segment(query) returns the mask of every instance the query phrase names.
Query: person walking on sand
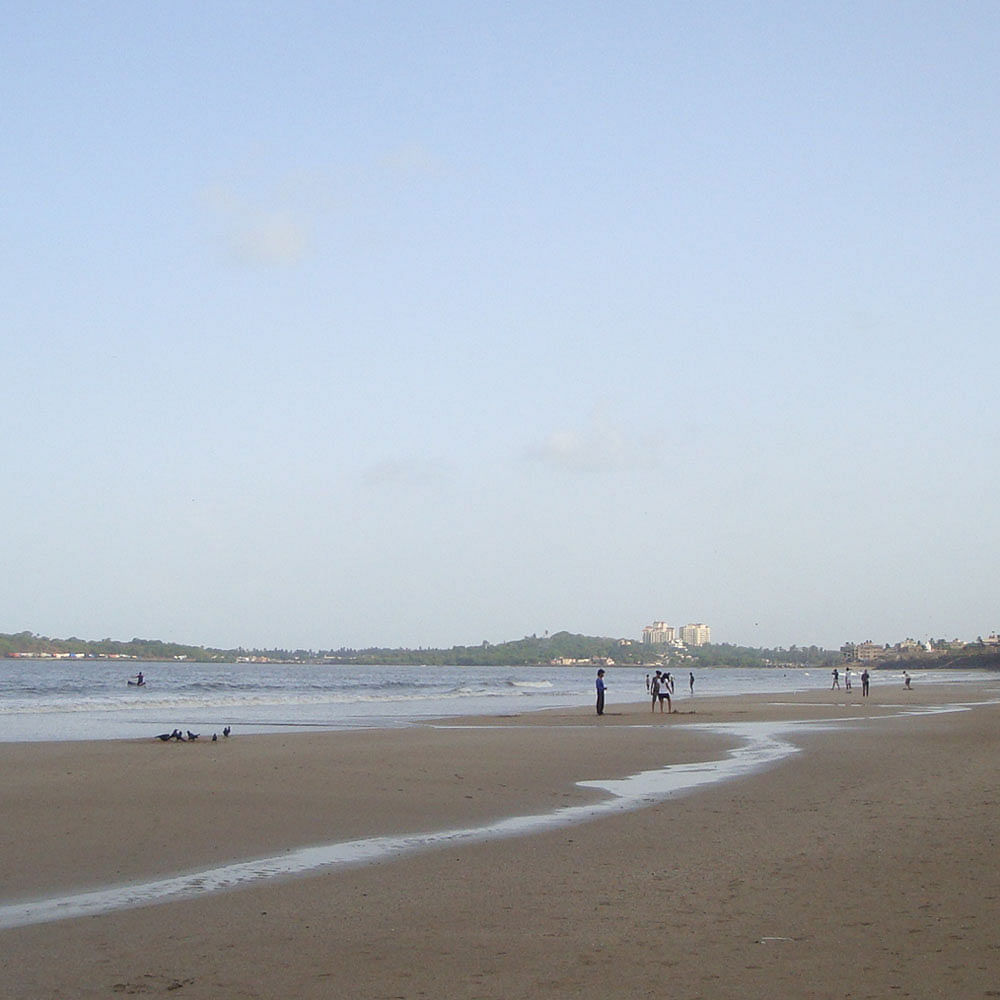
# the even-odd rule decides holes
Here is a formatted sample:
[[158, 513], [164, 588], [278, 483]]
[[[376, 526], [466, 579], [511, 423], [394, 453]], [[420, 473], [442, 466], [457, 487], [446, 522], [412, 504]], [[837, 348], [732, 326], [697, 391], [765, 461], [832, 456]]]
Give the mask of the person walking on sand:
[[862, 693], [863, 697], [867, 697], [869, 694], [869, 673], [866, 667], [861, 674], [862, 688]]
[[840, 688], [839, 677], [839, 672], [837, 668], [834, 668], [832, 672], [833, 681], [832, 685], [831, 690]]
[[598, 669], [595, 683], [596, 689], [596, 712], [598, 716], [604, 715], [605, 695], [606, 687], [604, 679], [605, 672], [604, 669]]
[[907, 671], [904, 670], [903, 672], [904, 684], [905, 689], [911, 689], [911, 678]]

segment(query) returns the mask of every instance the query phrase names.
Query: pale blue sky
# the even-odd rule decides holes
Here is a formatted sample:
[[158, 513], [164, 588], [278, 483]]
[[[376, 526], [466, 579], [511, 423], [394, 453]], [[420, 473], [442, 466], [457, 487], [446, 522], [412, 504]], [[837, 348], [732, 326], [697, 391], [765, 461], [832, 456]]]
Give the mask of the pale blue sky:
[[0, 631], [256, 646], [320, 647], [496, 642], [550, 629], [635, 637], [651, 619], [710, 622], [717, 640], [762, 646], [978, 635], [998, 627], [1000, 280], [1000, 7], [993, 3], [293, 3], [9, 3], [0, 34], [0, 266], [3, 392]]

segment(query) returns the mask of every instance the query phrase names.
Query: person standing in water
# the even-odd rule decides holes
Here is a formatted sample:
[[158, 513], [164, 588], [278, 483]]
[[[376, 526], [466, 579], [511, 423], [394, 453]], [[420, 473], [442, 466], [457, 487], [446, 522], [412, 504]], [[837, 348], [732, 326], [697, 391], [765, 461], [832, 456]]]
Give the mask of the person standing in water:
[[604, 715], [605, 695], [606, 687], [604, 679], [605, 672], [604, 669], [598, 669], [595, 685], [596, 687], [596, 712], [598, 716]]
[[689, 686], [690, 694], [693, 696], [695, 681], [693, 672], [689, 672]]

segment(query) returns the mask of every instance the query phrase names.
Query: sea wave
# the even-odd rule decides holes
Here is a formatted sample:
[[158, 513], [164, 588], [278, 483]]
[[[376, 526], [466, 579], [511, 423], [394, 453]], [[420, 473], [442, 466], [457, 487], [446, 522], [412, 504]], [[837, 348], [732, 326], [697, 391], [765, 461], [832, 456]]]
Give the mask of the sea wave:
[[168, 710], [188, 710], [202, 708], [232, 709], [271, 706], [317, 706], [451, 702], [473, 699], [491, 699], [532, 696], [530, 690], [516, 690], [489, 689], [484, 687], [455, 689], [445, 691], [407, 689], [405, 694], [398, 691], [336, 692], [300, 691], [278, 695], [274, 692], [188, 691], [161, 696], [149, 695], [140, 699], [124, 699], [112, 696], [92, 696], [71, 700], [46, 698], [34, 699], [9, 699], [0, 704], [0, 715], [68, 713], [75, 714], [99, 711], [103, 713], [145, 713]]

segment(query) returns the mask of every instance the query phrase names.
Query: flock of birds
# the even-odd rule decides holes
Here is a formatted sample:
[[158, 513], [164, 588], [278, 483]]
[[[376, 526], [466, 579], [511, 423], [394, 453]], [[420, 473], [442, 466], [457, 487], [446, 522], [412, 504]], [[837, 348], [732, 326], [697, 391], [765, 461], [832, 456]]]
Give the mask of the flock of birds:
[[[179, 742], [192, 742], [200, 739], [200, 733], [195, 733], [190, 730], [186, 730], [186, 734], [176, 727], [172, 732], [158, 734], [155, 738], [164, 742], [174, 741]], [[141, 670], [134, 679], [129, 679], [128, 684], [134, 686], [145, 687], [145, 679]], [[222, 731], [223, 738], [228, 738], [233, 730], [228, 724]], [[216, 742], [219, 734], [213, 733], [211, 737], [211, 742]]]
[[[175, 729], [170, 733], [165, 733], [159, 734], [156, 738], [164, 742], [172, 741], [183, 742], [192, 742], [200, 739], [200, 734], [187, 730], [185, 735], [180, 729]], [[228, 738], [232, 731], [231, 726], [227, 725], [222, 731], [223, 737]], [[218, 740], [218, 733], [213, 733], [211, 739], [214, 742]]]

